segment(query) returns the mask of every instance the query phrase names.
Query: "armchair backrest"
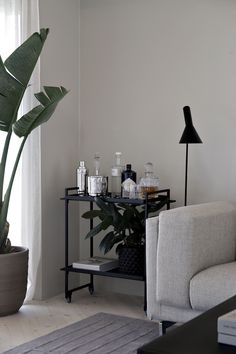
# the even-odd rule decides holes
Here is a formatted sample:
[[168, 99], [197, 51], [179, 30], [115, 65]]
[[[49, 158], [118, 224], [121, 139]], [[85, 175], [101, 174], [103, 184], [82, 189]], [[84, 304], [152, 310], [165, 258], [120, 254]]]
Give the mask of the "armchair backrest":
[[180, 307], [189, 307], [189, 286], [191, 278], [200, 271], [211, 266], [235, 260], [236, 250], [236, 207], [232, 203], [226, 202], [213, 202], [177, 208], [161, 212], [159, 216], [159, 233], [157, 249], [156, 280], [156, 292], [157, 300], [166, 305], [170, 304]]

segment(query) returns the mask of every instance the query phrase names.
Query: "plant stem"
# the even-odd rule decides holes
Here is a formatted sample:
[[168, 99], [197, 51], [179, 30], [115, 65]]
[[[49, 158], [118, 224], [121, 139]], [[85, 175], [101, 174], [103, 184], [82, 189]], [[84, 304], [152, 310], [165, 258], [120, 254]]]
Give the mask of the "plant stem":
[[8, 152], [10, 142], [12, 133], [12, 129], [9, 129], [8, 133], [5, 140], [4, 147], [2, 154], [1, 162], [0, 175], [0, 198], [1, 204], [3, 201], [3, 187], [4, 183], [5, 169]]
[[6, 220], [7, 216], [9, 203], [10, 199], [11, 191], [13, 184], [18, 165], [21, 155], [24, 145], [28, 136], [29, 135], [26, 135], [23, 140], [20, 146], [15, 162], [12, 172], [8, 187], [4, 197], [4, 201], [3, 201], [0, 219], [0, 248], [2, 247], [5, 241], [5, 237], [2, 236], [5, 225]]
[[8, 132], [6, 137], [0, 165], [0, 198], [1, 206], [2, 208], [3, 196], [3, 191], [5, 172], [6, 162], [8, 154], [9, 147], [11, 139], [12, 131], [12, 127], [17, 118], [18, 111], [25, 92], [27, 86], [24, 86], [24, 89], [23, 89], [19, 99], [19, 101], [15, 109], [13, 116], [13, 118], [9, 127]]

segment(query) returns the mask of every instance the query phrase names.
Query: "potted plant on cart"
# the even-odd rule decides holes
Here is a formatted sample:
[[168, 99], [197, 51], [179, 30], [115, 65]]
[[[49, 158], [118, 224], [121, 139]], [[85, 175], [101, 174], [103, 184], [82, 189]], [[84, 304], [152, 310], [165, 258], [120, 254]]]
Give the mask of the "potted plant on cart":
[[[90, 238], [95, 236], [101, 232], [109, 229], [102, 239], [99, 245], [99, 249], [105, 254], [108, 253], [116, 244], [116, 252], [118, 255], [120, 271], [128, 274], [139, 275], [144, 275], [145, 245], [145, 211], [143, 207], [122, 203], [115, 204], [104, 200], [102, 197], [95, 197], [95, 201], [99, 209], [85, 212], [82, 217], [86, 219], [99, 219], [100, 222], [87, 233], [86, 238]], [[149, 212], [155, 212], [161, 208], [165, 203], [161, 202], [157, 203], [150, 203], [149, 208]]]
[[[17, 312], [23, 303], [25, 297], [27, 285], [28, 261], [28, 248], [12, 246], [8, 236], [9, 228], [9, 224], [7, 220], [9, 203], [14, 179], [23, 148], [28, 137], [32, 131], [50, 118], [54, 112], [58, 103], [66, 94], [67, 90], [62, 87], [44, 87], [44, 91], [34, 95], [40, 103], [26, 114], [19, 118], [18, 113], [21, 102], [38, 59], [49, 31], [48, 29], [41, 29], [39, 33], [35, 33], [31, 36], [21, 45], [3, 62], [0, 56], [0, 130], [6, 133], [0, 164], [0, 316], [6, 315]], [[21, 140], [9, 182], [5, 180], [5, 171], [11, 138], [13, 133], [17, 135]], [[6, 186], [6, 191], [3, 197], [4, 186]]]

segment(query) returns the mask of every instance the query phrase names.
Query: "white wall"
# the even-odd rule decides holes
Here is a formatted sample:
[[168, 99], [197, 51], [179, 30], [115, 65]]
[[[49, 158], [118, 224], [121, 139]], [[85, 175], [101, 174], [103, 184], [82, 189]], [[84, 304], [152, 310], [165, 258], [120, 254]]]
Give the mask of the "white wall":
[[[236, 126], [236, 66], [236, 2], [232, 0], [40, 0], [41, 27], [50, 27], [50, 32], [41, 59], [42, 84], [58, 85], [62, 84], [71, 91], [60, 104], [52, 120], [42, 127], [42, 157], [43, 267], [43, 273], [40, 296], [46, 297], [62, 291], [64, 286], [64, 274], [58, 270], [64, 263], [64, 204], [59, 198], [63, 195], [64, 187], [75, 184], [75, 169], [79, 159], [86, 159], [91, 171], [93, 153], [99, 151], [103, 158], [103, 173], [109, 175], [114, 151], [123, 151], [124, 163], [131, 163], [141, 177], [145, 161], [152, 161], [163, 188], [171, 187], [171, 197], [177, 200], [176, 206], [184, 203], [184, 176], [185, 146], [177, 144], [184, 128], [182, 106], [187, 105], [191, 106], [194, 124], [204, 144], [189, 146], [189, 204], [214, 200], [236, 200], [236, 160], [235, 155], [236, 147], [234, 134]], [[133, 293], [143, 293], [142, 284], [111, 279], [101, 278], [98, 287]], [[72, 211], [72, 257], [76, 257], [77, 241], [76, 209], [73, 204]], [[83, 239], [87, 229], [87, 223], [81, 220], [81, 255], [87, 247]], [[79, 34], [79, 11], [80, 15], [80, 39]], [[78, 110], [80, 98], [80, 121]], [[82, 211], [89, 206], [83, 204]]]
[[[80, 141], [79, 157], [88, 161], [91, 170], [93, 153], [99, 151], [103, 158], [103, 173], [109, 175], [114, 151], [123, 151], [124, 163], [130, 163], [141, 177], [145, 161], [152, 161], [163, 188], [170, 187], [171, 197], [177, 200], [176, 206], [183, 205], [184, 195], [184, 178], [185, 146], [178, 143], [184, 129], [183, 106], [187, 105], [191, 107], [194, 125], [203, 141], [203, 145], [191, 145], [189, 149], [189, 204], [217, 200], [236, 200], [236, 60], [236, 2], [231, 0], [81, 0], [80, 13]], [[116, 290], [142, 293], [142, 286], [103, 278], [102, 285]], [[86, 242], [81, 242], [82, 253]], [[86, 233], [85, 225], [83, 221], [83, 232]]]
[[[43, 272], [42, 277], [41, 292], [37, 296], [43, 298], [51, 296], [64, 290], [64, 273], [59, 270], [64, 264], [64, 202], [60, 200], [64, 193], [64, 187], [75, 186], [75, 171], [78, 161], [78, 136], [79, 116], [78, 105], [79, 97], [78, 93], [79, 71], [79, 0], [40, 0], [40, 26], [51, 28], [41, 56], [41, 79], [43, 85], [65, 86], [70, 92], [60, 103], [52, 119], [46, 124], [42, 126], [41, 142], [42, 146], [42, 265]], [[71, 206], [72, 213], [71, 240], [71, 255], [76, 257], [78, 253], [78, 240], [76, 233], [76, 206]]]

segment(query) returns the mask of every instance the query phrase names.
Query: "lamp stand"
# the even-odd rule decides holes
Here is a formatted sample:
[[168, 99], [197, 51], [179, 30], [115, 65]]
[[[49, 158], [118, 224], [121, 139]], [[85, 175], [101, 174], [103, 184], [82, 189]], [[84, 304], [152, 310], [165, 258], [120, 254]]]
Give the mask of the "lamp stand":
[[184, 206], [188, 205], [187, 204], [187, 184], [188, 168], [188, 143], [186, 143], [186, 156], [185, 171], [185, 197]]
[[183, 107], [183, 108], [185, 123], [185, 128], [179, 142], [181, 144], [186, 144], [186, 154], [185, 175], [185, 193], [184, 206], [188, 205], [187, 204], [187, 188], [188, 168], [188, 144], [198, 144], [202, 143], [202, 141], [193, 125], [192, 120], [190, 107], [188, 106]]

